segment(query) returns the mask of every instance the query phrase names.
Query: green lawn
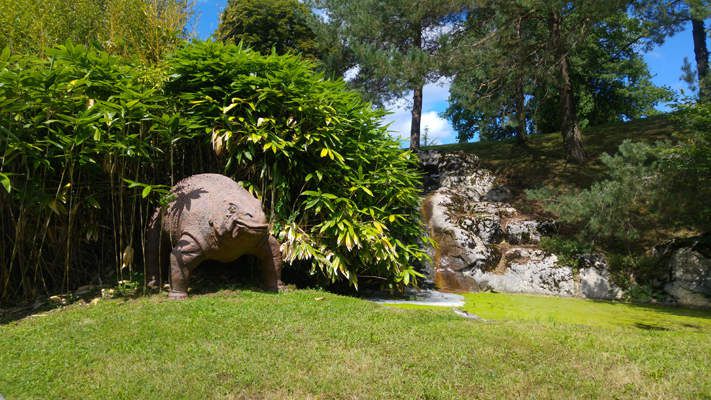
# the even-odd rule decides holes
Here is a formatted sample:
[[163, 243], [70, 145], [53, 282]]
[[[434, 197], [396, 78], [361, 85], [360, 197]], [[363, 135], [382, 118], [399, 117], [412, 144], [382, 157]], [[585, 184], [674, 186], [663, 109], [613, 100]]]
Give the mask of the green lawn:
[[711, 312], [645, 307], [570, 299], [494, 294], [468, 294], [465, 309], [489, 320], [485, 323], [460, 318], [448, 309], [402, 309], [317, 291], [299, 290], [277, 295], [250, 291], [226, 291], [194, 297], [182, 302], [170, 302], [159, 296], [126, 301], [112, 300], [93, 305], [77, 305], [0, 326], [0, 392], [7, 400], [28, 398], [49, 399], [177, 399], [303, 398], [326, 399], [599, 398], [711, 398]]

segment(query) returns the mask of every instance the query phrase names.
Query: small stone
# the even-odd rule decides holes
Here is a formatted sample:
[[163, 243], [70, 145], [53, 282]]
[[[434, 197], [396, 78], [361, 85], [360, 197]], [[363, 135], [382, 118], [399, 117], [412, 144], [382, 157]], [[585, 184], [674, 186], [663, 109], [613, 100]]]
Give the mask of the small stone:
[[482, 318], [474, 314], [469, 313], [465, 311], [454, 308], [454, 313], [464, 318], [480, 321], [484, 322], [485, 320]]

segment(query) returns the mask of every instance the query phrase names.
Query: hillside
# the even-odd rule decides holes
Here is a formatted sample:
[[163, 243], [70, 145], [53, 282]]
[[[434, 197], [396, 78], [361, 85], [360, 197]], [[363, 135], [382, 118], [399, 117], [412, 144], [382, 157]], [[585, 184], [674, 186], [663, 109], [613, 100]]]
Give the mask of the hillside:
[[[511, 203], [518, 209], [543, 218], [552, 217], [543, 211], [538, 203], [527, 199], [525, 190], [547, 186], [566, 191], [587, 188], [594, 182], [605, 179], [605, 169], [598, 159], [603, 153], [614, 154], [621, 143], [626, 140], [654, 143], [658, 141], [675, 141], [677, 136], [684, 134], [678, 128], [678, 123], [673, 120], [673, 114], [665, 114], [641, 120], [590, 127], [584, 131], [583, 139], [588, 161], [583, 166], [566, 162], [561, 135], [557, 132], [530, 136], [527, 147], [523, 147], [514, 140], [495, 142], [480, 142], [432, 146], [425, 149], [443, 152], [462, 151], [476, 155], [479, 159], [483, 168], [491, 170], [497, 178], [497, 184], [510, 188], [513, 196]], [[672, 232], [662, 227], [655, 227], [642, 235], [643, 246], [652, 246], [678, 235], [685, 236], [696, 232]]]
[[667, 114], [624, 123], [612, 123], [607, 125], [590, 127], [585, 130], [583, 136], [584, 147], [589, 161], [583, 166], [566, 162], [561, 135], [557, 132], [529, 136], [528, 147], [523, 147], [514, 140], [495, 142], [480, 142], [434, 146], [425, 148], [442, 152], [461, 151], [472, 153], [479, 157], [483, 167], [488, 168], [513, 189], [517, 200], [522, 200], [522, 190], [544, 186], [551, 186], [563, 188], [585, 188], [595, 181], [604, 178], [604, 172], [597, 158], [604, 153], [615, 153], [619, 145], [625, 140], [642, 141], [652, 143], [657, 141], [674, 140], [674, 135], [679, 133], [675, 123], [671, 118], [671, 114]]

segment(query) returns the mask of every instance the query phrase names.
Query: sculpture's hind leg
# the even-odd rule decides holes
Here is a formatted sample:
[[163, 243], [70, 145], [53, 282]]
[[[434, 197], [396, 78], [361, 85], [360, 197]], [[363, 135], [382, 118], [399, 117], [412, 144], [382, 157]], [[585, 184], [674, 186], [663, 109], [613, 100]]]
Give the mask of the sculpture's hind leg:
[[262, 282], [262, 288], [265, 290], [277, 292], [283, 284], [281, 281], [281, 273], [282, 261], [281, 257], [280, 246], [277, 240], [273, 236], [269, 236], [268, 240], [264, 241], [263, 245], [257, 255], [261, 262]]
[[198, 243], [189, 234], [183, 234], [173, 248], [170, 255], [171, 273], [171, 289], [169, 294], [169, 298], [174, 299], [183, 299], [187, 298], [187, 294], [190, 276], [193, 269], [201, 262], [203, 257], [202, 250]]

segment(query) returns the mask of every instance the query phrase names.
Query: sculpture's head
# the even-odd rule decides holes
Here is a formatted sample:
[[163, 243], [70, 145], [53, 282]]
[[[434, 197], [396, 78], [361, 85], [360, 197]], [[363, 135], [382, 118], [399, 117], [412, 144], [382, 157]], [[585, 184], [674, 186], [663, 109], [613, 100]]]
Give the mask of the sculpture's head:
[[238, 206], [235, 204], [230, 204], [229, 210], [232, 215], [233, 221], [231, 228], [231, 236], [235, 239], [239, 239], [246, 242], [260, 241], [269, 235], [269, 225], [265, 215], [261, 208], [261, 206], [258, 202], [257, 204], [249, 204]]

